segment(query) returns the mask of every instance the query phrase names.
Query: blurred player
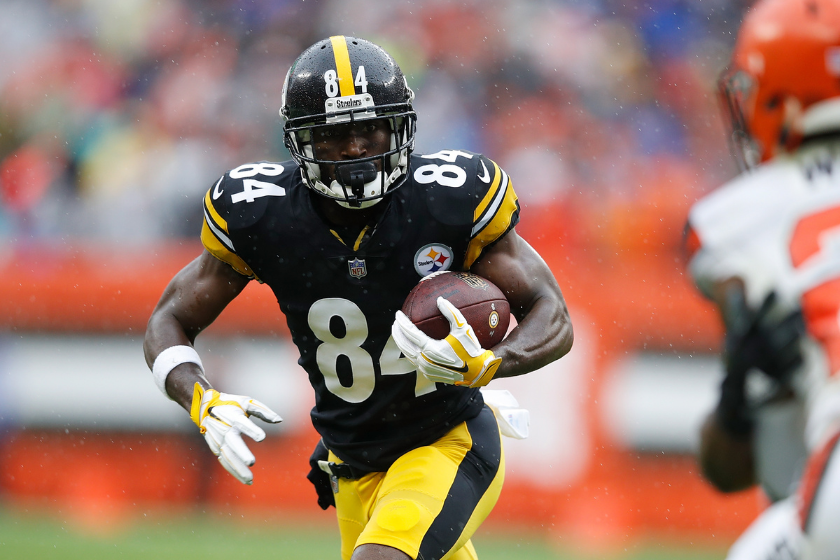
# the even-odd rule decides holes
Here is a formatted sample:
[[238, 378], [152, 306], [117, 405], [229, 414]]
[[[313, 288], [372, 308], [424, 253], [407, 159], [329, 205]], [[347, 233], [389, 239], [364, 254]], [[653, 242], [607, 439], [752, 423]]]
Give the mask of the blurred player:
[[837, 444], [840, 415], [840, 136], [840, 3], [835, 0], [761, 0], [747, 13], [739, 33], [730, 68], [721, 80], [721, 91], [729, 109], [736, 155], [744, 173], [697, 203], [690, 212], [687, 234], [691, 273], [702, 292], [718, 305], [725, 325], [725, 375], [718, 406], [706, 420], [701, 433], [700, 461], [707, 478], [722, 491], [736, 491], [759, 483], [773, 503], [733, 546], [728, 557], [733, 560], [812, 559], [840, 558], [840, 455]]
[[[248, 416], [279, 423], [280, 417], [257, 400], [213, 390], [192, 346], [197, 335], [254, 279], [267, 284], [276, 296], [317, 398], [310, 416], [322, 439], [312, 458], [310, 475], [323, 508], [336, 505], [344, 559], [476, 558], [470, 538], [497, 501], [503, 479], [504, 463], [498, 424], [478, 389], [494, 378], [525, 374], [565, 355], [572, 345], [572, 330], [562, 293], [543, 260], [515, 231], [520, 209], [508, 175], [483, 155], [456, 150], [412, 156], [416, 118], [412, 106], [413, 93], [393, 59], [378, 46], [358, 38], [335, 36], [312, 45], [294, 62], [287, 75], [282, 96], [285, 141], [294, 161], [247, 163], [227, 172], [207, 191], [202, 239], [206, 251], [171, 280], [149, 322], [144, 349], [158, 386], [189, 412], [224, 467], [241, 482], [251, 484], [254, 457], [240, 438], [243, 433], [258, 441], [266, 435]], [[444, 301], [438, 304], [453, 328], [446, 340], [431, 340], [395, 315], [410, 290], [422, 277], [438, 270], [470, 270], [497, 284], [507, 296], [518, 325], [503, 342], [491, 349], [480, 348], [459, 311]]]

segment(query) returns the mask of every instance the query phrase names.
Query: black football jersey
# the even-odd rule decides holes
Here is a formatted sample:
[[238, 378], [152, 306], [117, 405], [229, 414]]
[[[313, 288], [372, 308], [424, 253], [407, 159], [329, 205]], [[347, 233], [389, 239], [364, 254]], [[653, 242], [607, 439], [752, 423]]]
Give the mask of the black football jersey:
[[446, 150], [430, 155], [412, 155], [407, 183], [378, 204], [387, 205], [375, 226], [355, 239], [345, 239], [318, 214], [314, 193], [303, 184], [299, 167], [294, 162], [245, 164], [226, 173], [204, 196], [205, 217], [201, 237], [206, 250], [242, 274], [269, 285], [275, 294], [317, 398], [311, 420], [328, 448], [350, 465], [370, 471], [384, 471], [404, 452], [435, 441], [457, 424], [478, 414], [484, 403], [478, 390], [428, 382], [400, 352], [390, 335], [395, 313], [421, 278], [438, 270], [467, 271], [486, 249], [513, 228], [519, 220], [519, 205], [507, 174], [488, 158], [465, 151]]

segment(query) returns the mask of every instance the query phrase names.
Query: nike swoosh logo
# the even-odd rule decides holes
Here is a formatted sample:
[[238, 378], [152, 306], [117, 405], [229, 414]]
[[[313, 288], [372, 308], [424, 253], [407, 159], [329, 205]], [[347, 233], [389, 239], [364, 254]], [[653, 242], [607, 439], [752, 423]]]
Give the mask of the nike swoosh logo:
[[444, 367], [446, 369], [464, 374], [469, 373], [469, 365], [465, 364], [465, 365], [461, 367], [457, 367], [446, 365], [441, 364], [427, 357], [424, 353], [420, 353], [427, 362], [432, 363], [440, 367]]
[[214, 190], [212, 194], [213, 199], [216, 200], [222, 195], [223, 191], [219, 188], [223, 178], [222, 176], [216, 184]]
[[490, 175], [488, 170], [486, 166], [482, 160], [481, 164], [483, 168], [484, 172], [483, 176], [479, 176], [480, 180], [485, 183], [489, 183], [490, 181]]

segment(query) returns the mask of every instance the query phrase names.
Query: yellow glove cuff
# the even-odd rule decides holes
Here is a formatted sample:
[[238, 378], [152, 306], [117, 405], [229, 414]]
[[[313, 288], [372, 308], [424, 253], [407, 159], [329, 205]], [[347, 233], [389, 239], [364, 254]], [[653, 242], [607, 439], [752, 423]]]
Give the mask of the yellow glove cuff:
[[476, 357], [472, 357], [467, 351], [457, 337], [450, 334], [445, 338], [453, 349], [458, 357], [463, 360], [465, 365], [463, 369], [452, 369], [461, 373], [464, 377], [463, 381], [453, 383], [458, 386], [481, 387], [486, 385], [492, 380], [500, 365], [502, 360], [501, 358], [497, 358], [491, 350], [485, 350]]
[[501, 363], [502, 359], [496, 357], [492, 351], [486, 350], [483, 354], [475, 359], [483, 361], [483, 368], [473, 381], [467, 385], [471, 387], [482, 387], [487, 385], [494, 377]]
[[[206, 391], [196, 382], [194, 386], [194, 391], [193, 398], [191, 403], [190, 416], [192, 420], [199, 428], [201, 433], [205, 434], [206, 428], [202, 426], [202, 422], [214, 406], [233, 405], [242, 408], [242, 404], [234, 400], [221, 400], [223, 395], [214, 389], [207, 389]], [[249, 413], [243, 409], [245, 416], [250, 417]]]
[[199, 427], [202, 433], [204, 433], [205, 429], [201, 427], [201, 421], [204, 417], [201, 413], [201, 406], [204, 394], [204, 390], [197, 381], [194, 385], [194, 392], [191, 404], [190, 417], [195, 424]]

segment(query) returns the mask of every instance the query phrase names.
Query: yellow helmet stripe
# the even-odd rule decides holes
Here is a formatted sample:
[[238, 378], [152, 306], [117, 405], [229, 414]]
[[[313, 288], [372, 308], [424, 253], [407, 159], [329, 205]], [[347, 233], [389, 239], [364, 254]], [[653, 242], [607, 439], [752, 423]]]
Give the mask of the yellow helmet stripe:
[[332, 36], [330, 39], [332, 44], [341, 96], [349, 96], [355, 94], [355, 89], [347, 44], [345, 36]]

